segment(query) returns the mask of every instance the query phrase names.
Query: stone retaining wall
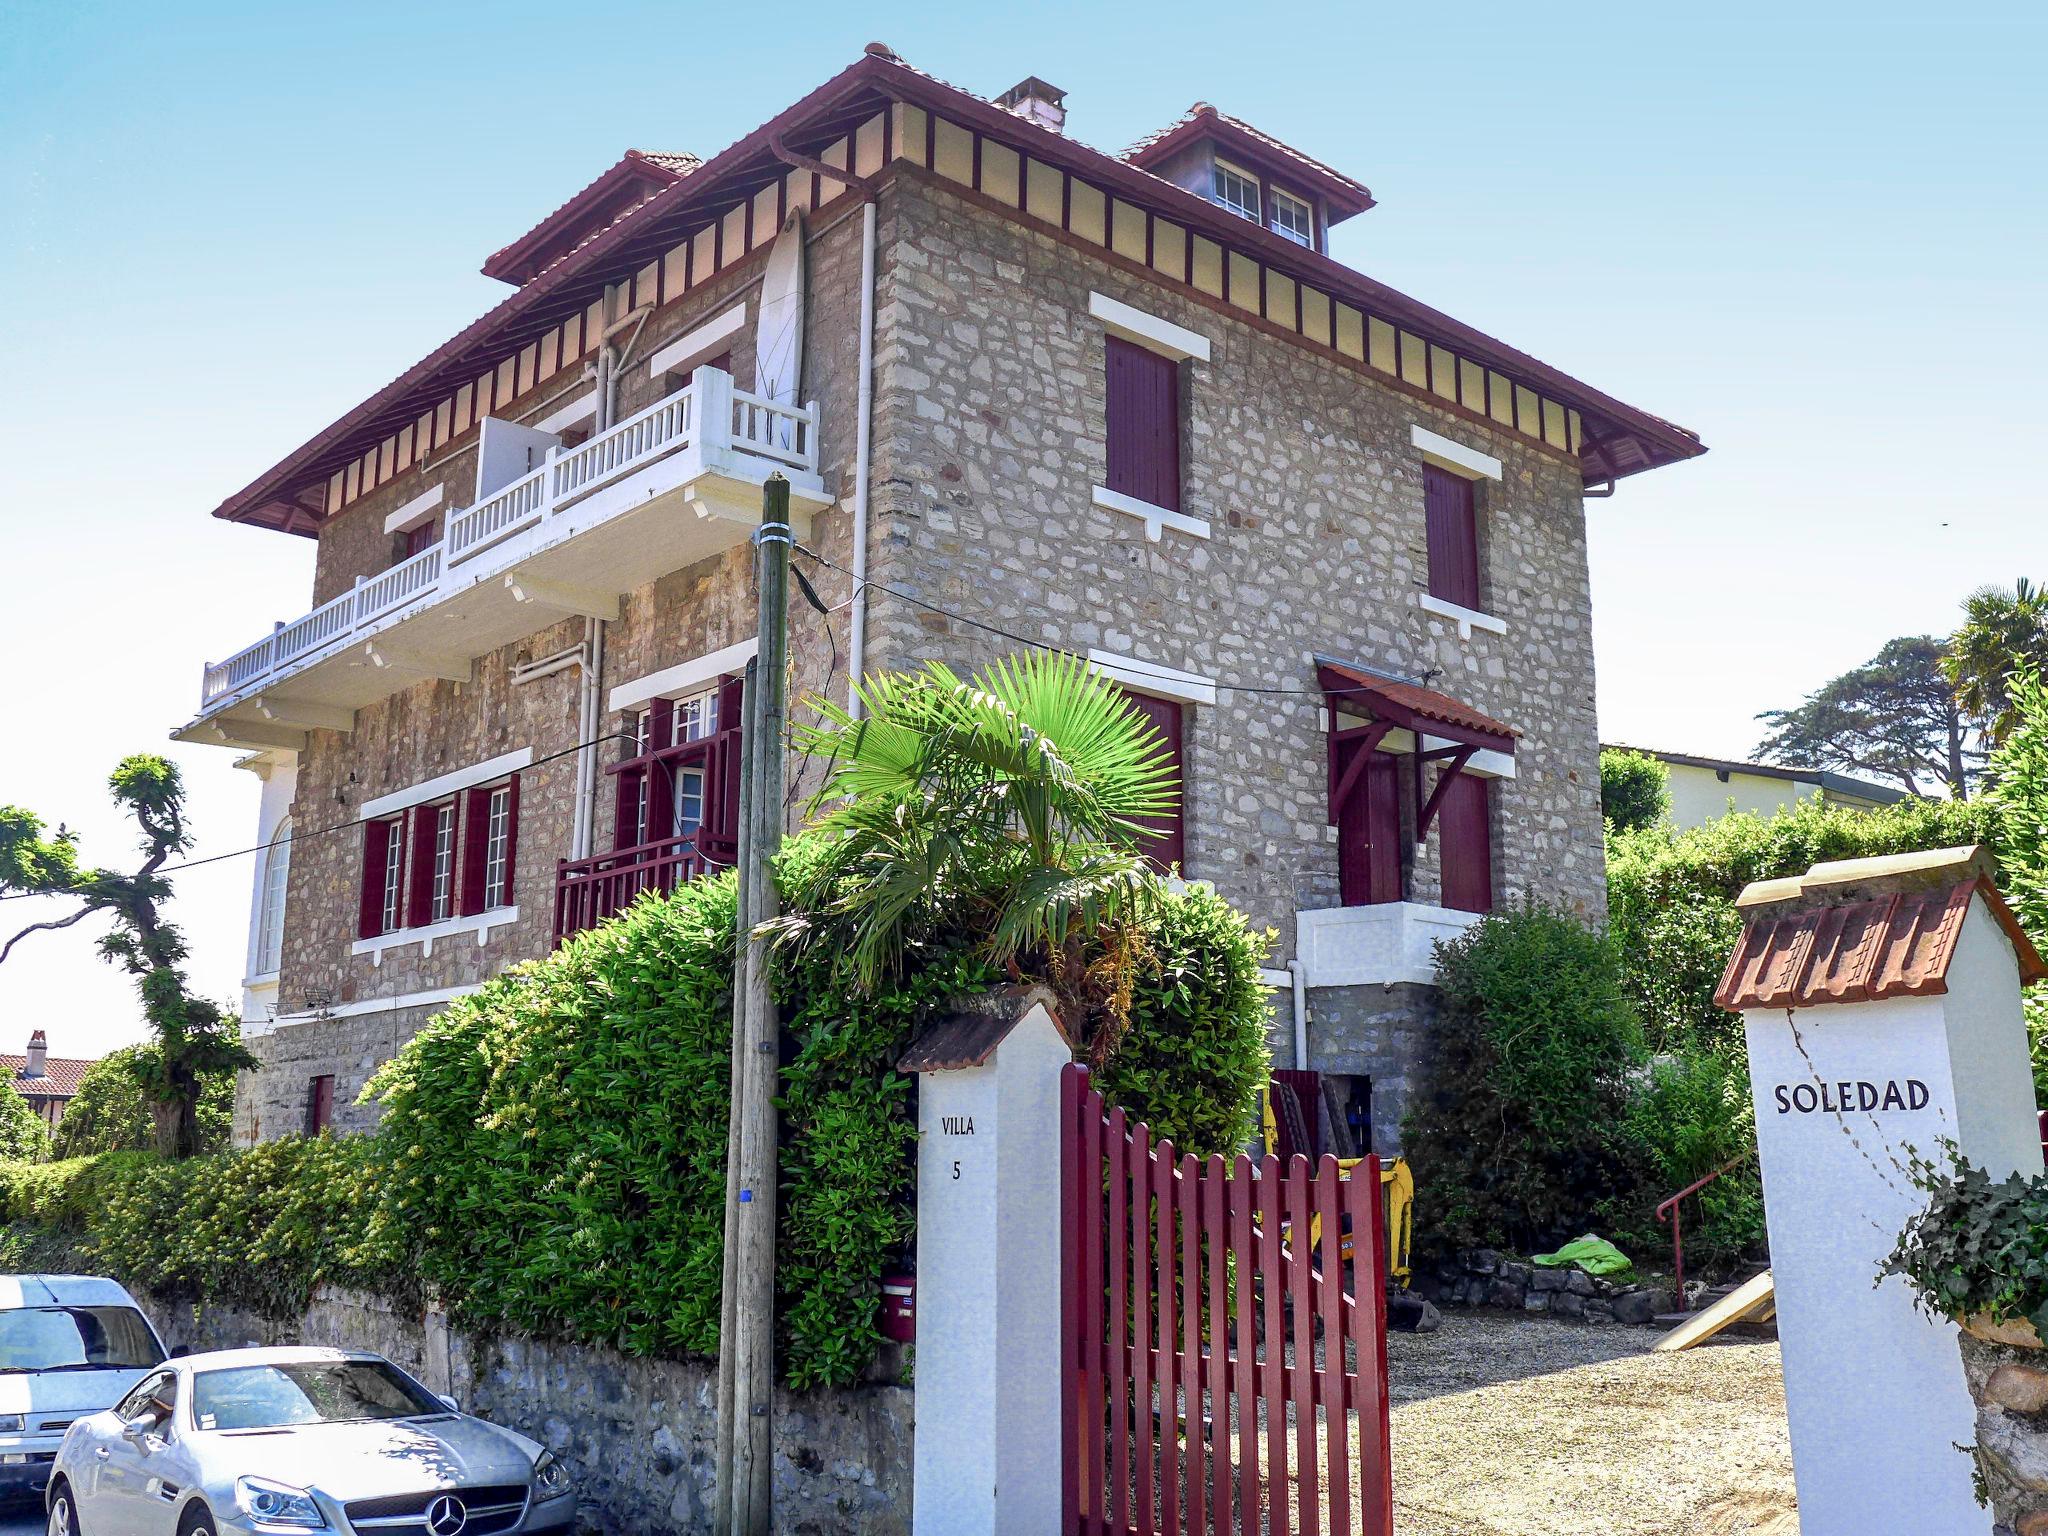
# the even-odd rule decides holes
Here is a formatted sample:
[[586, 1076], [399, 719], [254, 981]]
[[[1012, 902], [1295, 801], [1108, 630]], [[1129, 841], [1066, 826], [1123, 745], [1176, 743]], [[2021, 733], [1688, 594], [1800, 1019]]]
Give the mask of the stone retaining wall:
[[1599, 1325], [1610, 1324], [1648, 1325], [1660, 1314], [1676, 1309], [1672, 1292], [1643, 1284], [1618, 1285], [1575, 1268], [1543, 1267], [1486, 1249], [1465, 1251], [1451, 1261], [1426, 1269], [1418, 1266], [1410, 1288], [1425, 1299], [1446, 1306], [1480, 1306], [1555, 1317]]
[[1991, 1504], [1995, 1520], [1995, 1536], [2048, 1536], [2048, 1361], [2030, 1324], [1972, 1324], [1959, 1337], [1964, 1372], [1977, 1409], [1974, 1454], [1983, 1497]]
[[[699, 1531], [710, 1528], [716, 1370], [710, 1364], [633, 1359], [603, 1349], [518, 1338], [484, 1338], [450, 1326], [441, 1313], [408, 1314], [377, 1297], [326, 1287], [299, 1321], [283, 1324], [232, 1308], [141, 1298], [169, 1344], [204, 1349], [295, 1343], [375, 1350], [417, 1375], [431, 1390], [453, 1394], [465, 1409], [544, 1442], [573, 1468], [584, 1526], [616, 1536]], [[840, 1392], [777, 1393], [775, 1490], [778, 1532], [799, 1536], [850, 1531], [905, 1536], [910, 1532], [912, 1393], [904, 1385], [874, 1384]]]

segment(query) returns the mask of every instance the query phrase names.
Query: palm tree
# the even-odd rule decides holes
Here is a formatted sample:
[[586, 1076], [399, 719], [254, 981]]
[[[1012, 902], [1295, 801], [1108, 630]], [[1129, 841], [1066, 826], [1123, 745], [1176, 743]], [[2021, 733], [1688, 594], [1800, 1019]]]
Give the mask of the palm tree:
[[1963, 711], [1980, 722], [1986, 736], [1995, 745], [2006, 737], [2016, 723], [2010, 685], [2013, 674], [2025, 663], [2040, 671], [2048, 671], [2048, 593], [2021, 577], [2010, 591], [1993, 585], [1977, 589], [1965, 602], [1965, 622], [1951, 639], [1941, 665]]
[[903, 966], [908, 953], [925, 945], [967, 943], [1015, 971], [1033, 961], [1058, 985], [1062, 972], [1129, 951], [1130, 926], [1158, 886], [1138, 843], [1144, 818], [1170, 812], [1177, 798], [1176, 776], [1162, 741], [1113, 683], [1065, 653], [1033, 653], [997, 661], [967, 681], [936, 661], [913, 673], [870, 676], [858, 686], [862, 717], [825, 700], [812, 701], [820, 721], [792, 732], [797, 748], [827, 761], [826, 777], [809, 810], [826, 841], [823, 856], [799, 872], [787, 916], [770, 925], [780, 942], [823, 946], [864, 990]]

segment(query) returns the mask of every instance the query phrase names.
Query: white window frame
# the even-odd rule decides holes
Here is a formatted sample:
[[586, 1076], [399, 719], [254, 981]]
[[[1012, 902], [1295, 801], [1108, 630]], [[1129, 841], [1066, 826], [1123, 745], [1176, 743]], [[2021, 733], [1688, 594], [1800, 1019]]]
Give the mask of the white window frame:
[[745, 663], [758, 653], [758, 638], [752, 637], [671, 667], [617, 685], [611, 691], [607, 706], [614, 711], [631, 711], [643, 708], [656, 699], [685, 697], [715, 683], [722, 676], [744, 671]]
[[357, 813], [361, 819], [372, 820], [425, 803], [439, 800], [511, 775], [532, 766], [533, 749], [526, 747], [363, 802]]
[[[1313, 249], [1315, 241], [1315, 215], [1313, 202], [1277, 186], [1270, 189], [1269, 227], [1277, 234], [1306, 248]], [[1304, 227], [1299, 230], [1282, 221], [1283, 210], [1291, 212], [1297, 209]]]
[[[703, 766], [687, 765], [675, 769], [672, 787], [671, 828], [670, 835], [679, 839], [693, 837], [702, 827], [708, 777]], [[686, 827], [684, 823], [684, 807], [686, 798], [694, 798], [696, 806], [696, 819]], [[683, 786], [685, 778], [694, 778], [697, 784], [693, 794], [687, 795]]]
[[387, 833], [380, 899], [379, 939], [403, 931], [404, 907], [404, 877], [408, 839], [406, 835], [408, 817], [401, 814], [385, 818], [391, 825]]
[[[1264, 224], [1259, 177], [1232, 163], [1218, 157], [1212, 162], [1211, 202], [1256, 224]], [[1225, 177], [1231, 178], [1248, 190], [1250, 200], [1248, 208], [1240, 195], [1235, 200], [1226, 192]]]
[[745, 327], [746, 305], [741, 303], [664, 345], [651, 355], [648, 366], [650, 377], [658, 378], [668, 374], [688, 372], [707, 359], [727, 349], [732, 339]]
[[277, 827], [266, 850], [259, 905], [252, 979], [276, 976], [280, 968], [283, 920], [289, 873], [292, 830], [292, 820], [288, 814]]
[[511, 788], [510, 782], [489, 788], [485, 806], [484, 869], [482, 880], [482, 900], [485, 911], [508, 905], [510, 895], [507, 861], [511, 831]]
[[459, 818], [458, 800], [451, 798], [430, 807], [436, 816], [433, 823], [428, 905], [428, 924], [445, 922], [456, 915], [456, 886]]
[[[1424, 463], [1471, 481], [1490, 479], [1499, 483], [1503, 477], [1503, 461], [1411, 422], [1411, 443], [1419, 452]], [[1445, 600], [1426, 591], [1418, 593], [1418, 606], [1425, 612], [1451, 621], [1456, 627], [1461, 641], [1469, 643], [1476, 630], [1505, 636], [1509, 625], [1496, 615]]]

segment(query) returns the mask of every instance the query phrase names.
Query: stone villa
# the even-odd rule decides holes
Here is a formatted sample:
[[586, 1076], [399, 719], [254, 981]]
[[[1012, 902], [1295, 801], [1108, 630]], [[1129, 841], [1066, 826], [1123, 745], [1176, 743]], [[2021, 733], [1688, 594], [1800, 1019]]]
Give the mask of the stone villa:
[[244, 1033], [265, 1064], [237, 1096], [238, 1140], [368, 1122], [353, 1100], [368, 1075], [446, 1001], [628, 902], [731, 860], [740, 676], [754, 647], [749, 538], [769, 473], [788, 477], [805, 569], [832, 613], [792, 604], [793, 694], [845, 695], [851, 676], [940, 658], [963, 670], [1013, 647], [962, 618], [1082, 653], [1130, 692], [1179, 756], [1184, 805], [1154, 851], [1275, 928], [1275, 1061], [1335, 1073], [1390, 1146], [1413, 1045], [1430, 1018], [1430, 941], [1525, 893], [1598, 915], [1604, 887], [1584, 495], [1703, 451], [1700, 440], [1332, 260], [1328, 230], [1374, 207], [1364, 185], [1206, 104], [1118, 155], [1070, 137], [1061, 91], [1033, 77], [991, 101], [941, 83], [875, 44], [851, 66], [712, 159], [633, 151], [483, 265], [512, 290], [498, 306], [224, 501], [215, 516], [318, 541], [311, 607], [205, 672], [199, 713], [176, 736], [236, 748], [264, 781]]

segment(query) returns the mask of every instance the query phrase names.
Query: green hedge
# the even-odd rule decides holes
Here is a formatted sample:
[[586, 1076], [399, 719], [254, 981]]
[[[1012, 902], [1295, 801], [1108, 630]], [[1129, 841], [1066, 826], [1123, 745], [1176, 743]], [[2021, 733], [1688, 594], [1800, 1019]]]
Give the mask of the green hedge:
[[[170, 1165], [135, 1153], [0, 1170], [0, 1219], [70, 1234], [101, 1269], [168, 1295], [229, 1301], [281, 1318], [297, 1314], [317, 1284], [331, 1280], [413, 1300], [430, 1289], [466, 1327], [600, 1343], [631, 1355], [712, 1357], [718, 1342], [735, 896], [729, 875], [654, 898], [452, 1004], [383, 1068], [369, 1088], [385, 1112], [373, 1137], [293, 1139]], [[783, 1009], [780, 1361], [794, 1386], [843, 1385], [863, 1373], [879, 1345], [877, 1278], [904, 1257], [913, 1232], [914, 1088], [893, 1066], [922, 1018], [952, 999], [1009, 979], [960, 954], [934, 953], [880, 994], [862, 998], [832, 983], [826, 962], [778, 958], [776, 985]], [[1103, 1077], [1192, 1152], [1224, 1151], [1251, 1134], [1256, 1087], [1265, 1078], [1268, 1005], [1257, 980], [1264, 943], [1209, 888], [1162, 889], [1138, 965], [1129, 1021]], [[781, 878], [815, 846], [797, 838], [786, 853]]]
[[[1681, 832], [1664, 825], [1614, 833], [1607, 844], [1610, 928], [1621, 959], [1622, 977], [1652, 1054], [1628, 1113], [1652, 1199], [1673, 1193], [1736, 1158], [1748, 1161], [1710, 1186], [1685, 1214], [1687, 1254], [1706, 1270], [1761, 1256], [1765, 1238], [1746, 1053], [1739, 1017], [1717, 1007], [1712, 998], [1741, 928], [1734, 900], [1749, 882], [1802, 874], [1815, 863], [1975, 843], [1999, 847], [2005, 827], [1999, 811], [1989, 803], [1913, 799], [1865, 813], [1808, 802], [1766, 818], [1738, 812]], [[1663, 1246], [1670, 1236], [1644, 1208], [1628, 1217], [1633, 1241]]]

